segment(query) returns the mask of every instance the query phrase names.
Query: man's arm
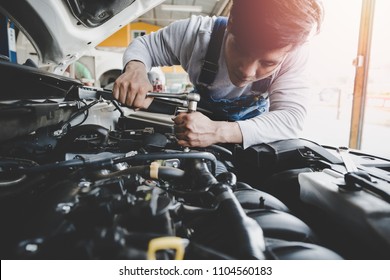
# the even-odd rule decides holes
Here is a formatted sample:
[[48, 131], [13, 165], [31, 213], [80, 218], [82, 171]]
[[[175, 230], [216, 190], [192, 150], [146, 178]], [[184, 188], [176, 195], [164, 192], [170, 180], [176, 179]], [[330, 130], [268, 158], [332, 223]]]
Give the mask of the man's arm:
[[151, 104], [152, 98], [146, 98], [146, 93], [152, 89], [150, 83], [147, 79], [147, 72], [154, 66], [161, 66], [182, 65], [186, 70], [186, 66], [193, 52], [193, 47], [197, 37], [196, 35], [199, 30], [203, 18], [194, 16], [189, 19], [175, 22], [166, 27], [148, 35], [136, 38], [128, 47], [124, 54], [123, 61], [125, 66], [123, 74], [116, 80], [113, 91], [114, 97], [124, 104], [134, 107], [142, 108], [146, 108]]
[[135, 38], [133, 41], [124, 52], [123, 61], [123, 65], [125, 65], [132, 60], [137, 60], [144, 63], [148, 71], [155, 66], [165, 66], [180, 65], [187, 71], [189, 61], [193, 53], [195, 43], [198, 39], [198, 34], [203, 29], [205, 24], [210, 24], [213, 22], [200, 16], [193, 16], [190, 18], [176, 21], [161, 29], [148, 35]]
[[184, 146], [200, 146], [204, 147], [216, 143], [242, 143], [245, 148], [257, 144], [298, 137], [303, 127], [310, 92], [306, 75], [307, 51], [307, 47], [298, 50], [287, 60], [285, 65], [280, 70], [270, 88], [270, 111], [252, 119], [234, 122], [226, 122], [212, 121], [208, 118], [200, 113], [182, 114], [175, 118], [175, 131], [180, 144]]

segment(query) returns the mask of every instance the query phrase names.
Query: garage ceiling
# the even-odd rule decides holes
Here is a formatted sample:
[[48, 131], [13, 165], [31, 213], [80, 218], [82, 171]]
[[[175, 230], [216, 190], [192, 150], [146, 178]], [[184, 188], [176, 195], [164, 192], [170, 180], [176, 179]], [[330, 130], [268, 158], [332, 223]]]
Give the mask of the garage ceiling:
[[174, 21], [190, 17], [192, 15], [211, 15], [218, 15], [216, 16], [222, 15], [226, 16], [229, 12], [232, 0], [166, 0], [161, 4], [143, 15], [136, 20], [147, 23], [164, 27]]

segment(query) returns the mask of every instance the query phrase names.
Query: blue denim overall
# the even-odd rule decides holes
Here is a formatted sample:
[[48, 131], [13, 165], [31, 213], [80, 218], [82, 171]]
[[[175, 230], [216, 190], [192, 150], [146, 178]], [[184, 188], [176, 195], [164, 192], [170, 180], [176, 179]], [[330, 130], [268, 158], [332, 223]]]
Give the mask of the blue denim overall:
[[211, 97], [211, 91], [206, 87], [214, 82], [218, 69], [218, 63], [223, 39], [227, 23], [227, 17], [218, 17], [214, 25], [210, 41], [198, 81], [198, 83], [195, 87], [195, 92], [199, 93], [201, 97], [198, 106], [213, 113], [209, 116], [214, 120], [218, 120], [233, 121], [249, 119], [268, 111], [269, 104], [268, 97], [268, 91], [271, 81], [271, 77], [268, 77], [253, 83], [251, 90], [254, 94], [242, 96], [232, 99], [215, 99]]

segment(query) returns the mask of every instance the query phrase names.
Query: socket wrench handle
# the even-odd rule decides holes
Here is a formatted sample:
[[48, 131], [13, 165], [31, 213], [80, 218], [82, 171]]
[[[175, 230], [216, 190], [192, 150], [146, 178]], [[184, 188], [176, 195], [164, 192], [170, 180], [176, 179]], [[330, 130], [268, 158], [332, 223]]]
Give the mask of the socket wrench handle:
[[188, 112], [193, 112], [197, 110], [197, 104], [200, 100], [200, 95], [197, 93], [171, 93], [153, 92], [149, 92], [145, 95], [148, 97], [159, 98], [173, 98], [181, 100], [188, 101]]
[[357, 166], [356, 165], [353, 161], [349, 153], [349, 149], [346, 147], [339, 147], [337, 150], [342, 160], [347, 171], [348, 172], [357, 172], [358, 170]]

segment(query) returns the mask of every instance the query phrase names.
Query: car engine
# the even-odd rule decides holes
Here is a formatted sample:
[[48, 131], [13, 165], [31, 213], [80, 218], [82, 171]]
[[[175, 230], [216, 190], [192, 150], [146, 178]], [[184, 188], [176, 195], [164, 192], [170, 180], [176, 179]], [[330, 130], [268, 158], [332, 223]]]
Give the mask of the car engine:
[[[1, 254], [3, 259], [280, 259], [369, 259], [388, 258], [390, 249], [390, 215], [388, 178], [390, 162], [384, 159], [349, 153], [371, 177], [347, 176], [343, 162], [334, 150], [303, 139], [290, 139], [243, 149], [240, 145], [214, 145], [206, 148], [192, 149], [178, 145], [169, 121], [156, 120], [153, 113], [145, 112], [137, 117], [130, 117], [116, 102], [101, 98], [106, 91], [83, 87], [75, 82], [44, 76], [64, 84], [65, 99], [60, 101], [46, 100], [37, 101], [27, 100], [2, 103], [2, 131], [0, 151], [0, 188]], [[52, 82], [43, 83], [41, 79], [31, 79], [29, 86], [45, 91], [53, 91]], [[28, 77], [40, 74], [21, 70]]]

